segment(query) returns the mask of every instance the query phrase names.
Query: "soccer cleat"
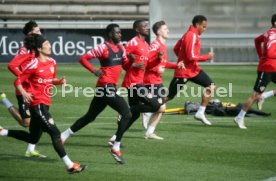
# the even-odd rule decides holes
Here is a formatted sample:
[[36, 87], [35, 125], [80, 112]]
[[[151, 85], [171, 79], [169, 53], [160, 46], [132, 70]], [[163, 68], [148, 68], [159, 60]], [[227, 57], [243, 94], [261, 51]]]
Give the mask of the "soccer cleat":
[[142, 113], [142, 123], [143, 127], [147, 130], [150, 118], [151, 118], [152, 113]]
[[78, 163], [74, 163], [72, 168], [68, 168], [66, 169], [69, 174], [79, 173], [85, 170], [87, 167], [86, 165], [79, 165]]
[[237, 117], [234, 118], [234, 122], [237, 124], [240, 129], [247, 129], [247, 128], [244, 123], [244, 119], [237, 116]]
[[116, 151], [115, 150], [111, 148], [110, 151], [111, 154], [117, 163], [122, 164], [124, 164], [125, 163], [121, 155], [121, 154], [120, 150]]
[[209, 126], [213, 124], [212, 123], [206, 119], [205, 115], [197, 112], [194, 116], [195, 119], [200, 121], [204, 124]]
[[30, 152], [27, 151], [25, 154], [25, 157], [33, 157], [46, 158], [47, 156], [41, 154], [36, 150], [34, 150]]
[[256, 102], [258, 110], [262, 110], [262, 106], [265, 100], [265, 99], [261, 97], [258, 101], [257, 99], [257, 104]]
[[153, 134], [145, 135], [145, 139], [151, 139], [160, 140], [164, 140], [164, 138], [162, 137], [157, 136], [156, 134], [152, 133]]

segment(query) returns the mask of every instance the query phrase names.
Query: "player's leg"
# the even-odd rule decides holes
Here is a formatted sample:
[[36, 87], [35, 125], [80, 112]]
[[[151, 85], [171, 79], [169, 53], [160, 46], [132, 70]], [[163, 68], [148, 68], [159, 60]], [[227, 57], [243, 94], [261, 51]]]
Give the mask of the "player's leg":
[[19, 122], [19, 124], [23, 126], [24, 127], [29, 127], [30, 123], [30, 115], [29, 104], [24, 101], [22, 95], [18, 95], [20, 96], [16, 96], [18, 101], [18, 110], [22, 119]]
[[24, 127], [26, 127], [23, 123], [21, 116], [17, 108], [10, 102], [8, 98], [7, 98], [5, 93], [0, 93], [0, 97], [1, 101], [5, 106], [8, 110], [12, 116], [18, 123]]
[[[161, 119], [163, 113], [161, 112], [155, 112], [150, 119], [149, 125], [145, 134], [145, 138], [148, 139], [154, 139], [163, 140], [163, 138], [158, 136], [154, 133], [157, 126]], [[158, 97], [158, 99], [163, 99], [164, 102], [166, 95], [167, 97], [167, 92], [165, 88], [162, 84], [156, 84], [158, 85], [154, 85], [154, 90], [151, 90], [151, 91], [153, 95]], [[164, 103], [160, 108], [165, 111], [166, 107]]]
[[31, 112], [32, 116], [35, 115], [36, 119], [32, 120], [31, 124], [36, 121], [39, 122], [39, 125], [41, 129], [42, 129], [50, 135], [52, 142], [53, 146], [55, 150], [63, 161], [69, 173], [73, 173], [80, 172], [84, 170], [86, 166], [80, 165], [77, 163], [72, 162], [71, 160], [66, 153], [64, 148], [62, 144], [61, 145], [60, 132], [59, 130], [55, 124], [53, 119], [48, 111], [49, 107], [43, 104], [40, 104], [36, 106], [31, 108]]
[[210, 78], [205, 72], [201, 70], [198, 75], [188, 80], [202, 86], [203, 87], [205, 88], [203, 92], [202, 98], [201, 105], [195, 115], [194, 118], [200, 121], [204, 124], [206, 125], [210, 125], [213, 124], [209, 121], [207, 119], [205, 116], [205, 110], [211, 98], [211, 96], [215, 89], [215, 86], [213, 82]]
[[[266, 99], [273, 96], [276, 96], [276, 89], [268, 91], [262, 93], [261, 97], [258, 101], [257, 99], [257, 108], [260, 110], [262, 110], [262, 106], [265, 100]], [[276, 84], [276, 72], [273, 72], [272, 75], [271, 81]]]
[[166, 102], [172, 100], [183, 87], [184, 87], [188, 80], [184, 78], [176, 78], [174, 77], [170, 83], [169, 88], [169, 93], [167, 97], [165, 99]]
[[84, 127], [88, 124], [94, 121], [98, 114], [104, 110], [107, 105], [102, 97], [100, 97], [94, 96], [93, 100], [91, 101], [90, 106], [86, 114], [73, 123], [71, 127], [67, 129], [63, 132], [61, 134], [61, 138], [63, 144], [71, 135], [72, 135]]
[[126, 129], [128, 123], [131, 118], [131, 112], [128, 105], [124, 99], [124, 98], [116, 94], [116, 90], [114, 89], [113, 93], [112, 91], [113, 96], [106, 96], [106, 98], [105, 98], [108, 105], [115, 110], [121, 115], [121, 118], [118, 124], [118, 126], [116, 134], [115, 133], [116, 137], [114, 143], [110, 151], [115, 160], [119, 163], [123, 165], [124, 161], [121, 155], [120, 146], [122, 137]]
[[261, 95], [271, 80], [271, 73], [263, 72], [258, 72], [257, 78], [254, 86], [254, 90], [253, 92], [243, 105], [242, 109], [241, 110], [238, 115], [234, 118], [235, 123], [237, 124], [240, 129], [246, 129], [245, 123], [244, 122], [244, 118], [248, 110], [256, 101], [260, 99]]

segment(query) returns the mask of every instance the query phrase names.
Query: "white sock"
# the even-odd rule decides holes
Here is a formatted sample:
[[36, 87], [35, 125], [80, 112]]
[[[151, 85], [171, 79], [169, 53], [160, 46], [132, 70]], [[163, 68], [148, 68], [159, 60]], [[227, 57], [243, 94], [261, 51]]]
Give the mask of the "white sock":
[[197, 112], [201, 114], [204, 114], [205, 112], [206, 107], [202, 106], [200, 106]]
[[110, 141], [115, 141], [116, 139], [116, 135], [113, 135], [110, 139]]
[[35, 146], [37, 145], [29, 143], [27, 148], [26, 152], [31, 152], [35, 150]]
[[261, 94], [263, 95], [261, 95], [263, 99], [264, 99], [274, 96], [274, 93], [272, 89], [271, 91], [268, 91]]
[[115, 141], [113, 147], [112, 148], [116, 151], [120, 150], [120, 142]]
[[2, 101], [6, 108], [8, 109], [12, 106], [14, 105], [7, 99], [9, 98], [4, 98]]
[[68, 129], [61, 133], [61, 138], [64, 142], [68, 137], [71, 137], [69, 136], [75, 133], [69, 128]]
[[242, 118], [244, 118], [246, 114], [246, 113], [242, 108], [237, 117]]
[[155, 127], [151, 126], [149, 126], [147, 130], [146, 135], [149, 135], [154, 133], [155, 129]]
[[65, 165], [66, 165], [67, 168], [72, 168], [74, 164], [66, 154], [62, 159], [63, 160]]
[[0, 136], [7, 136], [8, 134], [8, 130], [6, 129], [2, 129], [0, 132]]

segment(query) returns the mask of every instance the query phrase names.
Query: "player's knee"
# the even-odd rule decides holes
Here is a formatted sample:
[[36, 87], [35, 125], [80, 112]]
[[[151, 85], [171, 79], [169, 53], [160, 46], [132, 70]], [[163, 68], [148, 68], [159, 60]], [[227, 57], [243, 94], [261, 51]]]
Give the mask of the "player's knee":
[[26, 118], [22, 120], [22, 126], [25, 127], [29, 127], [30, 125], [30, 118]]
[[160, 107], [158, 111], [158, 112], [163, 113], [161, 112], [165, 112], [166, 108], [166, 105], [165, 104], [161, 106]]

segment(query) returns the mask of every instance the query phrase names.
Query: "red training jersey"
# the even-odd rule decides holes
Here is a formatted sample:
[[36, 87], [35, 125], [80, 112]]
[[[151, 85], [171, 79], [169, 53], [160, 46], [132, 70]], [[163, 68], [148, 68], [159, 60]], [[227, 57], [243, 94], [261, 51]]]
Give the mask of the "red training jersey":
[[[103, 86], [107, 84], [113, 84], [117, 86], [121, 71], [123, 65], [124, 66], [128, 66], [129, 62], [127, 58], [125, 49], [122, 44], [115, 45], [110, 43], [106, 40], [105, 43], [100, 45], [97, 47], [89, 51], [84, 55], [80, 58], [80, 63], [87, 69], [91, 72], [94, 72], [95, 68], [90, 64], [89, 60], [93, 59], [94, 58], [98, 58], [101, 64], [100, 70], [101, 69], [103, 73], [103, 74], [100, 78], [99, 76], [96, 86]], [[114, 53], [115, 57], [110, 57], [110, 53]], [[115, 53], [119, 53], [119, 51], [122, 51], [120, 55]], [[111, 48], [110, 50], [108, 49]]]
[[51, 99], [50, 95], [48, 91], [52, 88], [53, 83], [53, 79], [57, 78], [56, 77], [56, 63], [54, 59], [50, 58], [48, 58], [46, 62], [42, 62], [37, 58], [33, 58], [26, 67], [24, 71], [19, 75], [15, 81], [15, 86], [20, 85], [26, 81], [27, 80], [29, 81], [31, 88], [32, 100], [30, 104], [31, 107], [40, 104], [44, 104], [48, 106], [51, 104]]
[[[34, 53], [31, 54], [24, 45], [19, 50], [17, 55], [10, 61], [8, 65], [8, 69], [16, 76], [20, 75], [25, 68], [27, 66], [31, 59], [33, 59], [35, 57]], [[28, 92], [32, 91], [31, 90], [30, 86], [28, 82], [29, 81], [22, 83], [23, 88]], [[16, 95], [21, 95], [17, 89], [16, 90]]]
[[[177, 64], [176, 63], [172, 63], [167, 61], [167, 47], [159, 40], [161, 39], [157, 39], [151, 43], [149, 50], [149, 61], [147, 66], [146, 69], [144, 77], [144, 83], [145, 85], [158, 84], [162, 84], [162, 74], [158, 73], [159, 67], [163, 66], [166, 68], [175, 69], [177, 68]], [[162, 53], [163, 55], [161, 60], [159, 60], [159, 53]]]
[[[255, 44], [256, 50], [260, 60], [259, 63], [257, 70], [263, 72], [276, 72], [276, 28], [272, 28], [268, 30], [268, 31], [256, 38], [255, 39]], [[263, 48], [262, 46], [263, 43]]]
[[144, 63], [144, 68], [135, 68], [131, 66], [129, 66], [129, 67], [126, 71], [122, 85], [122, 86], [127, 88], [133, 86], [137, 84], [143, 84], [144, 80], [144, 78], [145, 68], [146, 68], [149, 57], [149, 46], [147, 42], [143, 40], [138, 36], [136, 36], [129, 41], [126, 46], [126, 50], [127, 54], [133, 54], [135, 57], [135, 59], [133, 63], [142, 62]]
[[178, 56], [178, 62], [183, 61], [185, 66], [185, 69], [176, 69], [174, 75], [174, 77], [179, 78], [192, 78], [196, 76], [200, 71], [201, 70], [198, 64], [199, 61], [204, 61], [208, 60], [208, 54], [202, 55], [200, 55], [200, 42], [199, 33], [195, 27], [191, 25], [188, 30], [177, 43], [174, 48], [174, 53], [175, 51], [177, 58]]

